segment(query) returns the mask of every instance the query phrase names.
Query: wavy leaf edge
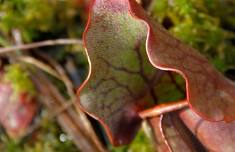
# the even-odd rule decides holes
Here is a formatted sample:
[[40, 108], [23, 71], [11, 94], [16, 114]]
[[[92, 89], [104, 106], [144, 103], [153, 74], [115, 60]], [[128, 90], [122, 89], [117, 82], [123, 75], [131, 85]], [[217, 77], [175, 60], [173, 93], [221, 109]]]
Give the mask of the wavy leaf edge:
[[[132, 17], [139, 21], [140, 21], [144, 22], [147, 27], [147, 31], [149, 31], [146, 33], [147, 37], [145, 43], [145, 47], [146, 51], [149, 61], [155, 68], [166, 71], [170, 71], [175, 72], [181, 75], [184, 79], [186, 83], [186, 91], [187, 101], [189, 105], [190, 108], [197, 114], [204, 119], [208, 121], [214, 122], [223, 121], [225, 120], [226, 122], [226, 118], [220, 119], [221, 120], [216, 120], [209, 118], [205, 115], [196, 110], [190, 102], [190, 92], [188, 79], [186, 75], [181, 71], [180, 70], [168, 67], [163, 67], [156, 64], [154, 62], [151, 58], [150, 56], [151, 56], [149, 52], [149, 43], [151, 35], [152, 29], [151, 25], [150, 24], [146, 19], [142, 18], [134, 11], [136, 8], [139, 9], [138, 7], [142, 7], [134, 0], [120, 0], [128, 3], [129, 12]], [[79, 96], [81, 91], [85, 86], [89, 80], [90, 76], [92, 72], [92, 61], [90, 60], [88, 51], [87, 51], [85, 38], [88, 31], [90, 27], [92, 13], [91, 9], [92, 10], [94, 5], [97, 0], [91, 0], [89, 7], [89, 12], [87, 24], [85, 30], [83, 34], [83, 44], [89, 65], [89, 69], [87, 77], [85, 80], [78, 89], [77, 91], [77, 95]], [[115, 142], [115, 139], [114, 141], [113, 136], [109, 127], [103, 120], [98, 117], [93, 113], [86, 110], [80, 103], [79, 99], [78, 98], [79, 107], [89, 115], [100, 122], [104, 128], [107, 133], [107, 135], [110, 140], [112, 144], [117, 145]], [[228, 121], [233, 121], [229, 119], [228, 119]], [[178, 39], [175, 40], [179, 41]]]

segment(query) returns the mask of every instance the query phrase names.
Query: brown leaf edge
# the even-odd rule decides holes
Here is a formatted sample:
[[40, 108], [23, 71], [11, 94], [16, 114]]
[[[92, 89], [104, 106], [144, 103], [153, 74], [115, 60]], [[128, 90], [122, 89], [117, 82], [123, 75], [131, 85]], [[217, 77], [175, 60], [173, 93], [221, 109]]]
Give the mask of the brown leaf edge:
[[162, 70], [175, 72], [181, 75], [185, 79], [186, 85], [186, 92], [187, 100], [191, 109], [200, 116], [204, 119], [210, 121], [223, 121], [230, 122], [235, 119], [235, 83], [227, 79], [212, 66], [205, 57], [204, 57], [194, 49], [186, 45], [179, 40], [170, 35], [162, 26], [157, 23], [153, 22], [140, 5], [139, 5], [133, 0], [124, 0], [129, 3], [130, 13], [136, 19], [144, 22], [148, 28], [147, 38], [146, 43], [146, 50], [150, 63], [156, 68]]
[[157, 151], [162, 152], [206, 152], [205, 148], [204, 148], [196, 138], [184, 124], [178, 115], [178, 112], [171, 112], [157, 117], [153, 117], [149, 119], [148, 120], [154, 134], [156, 146]]

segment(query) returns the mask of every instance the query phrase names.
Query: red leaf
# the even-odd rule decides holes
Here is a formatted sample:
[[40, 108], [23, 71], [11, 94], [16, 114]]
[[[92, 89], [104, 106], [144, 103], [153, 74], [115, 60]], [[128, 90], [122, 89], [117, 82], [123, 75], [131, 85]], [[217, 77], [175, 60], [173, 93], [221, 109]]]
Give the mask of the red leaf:
[[[147, 103], [142, 101], [143, 94], [146, 94], [146, 89], [153, 88], [154, 83], [150, 78], [156, 73], [149, 65], [146, 61], [147, 59], [141, 50], [141, 46], [146, 43], [146, 48], [149, 59], [153, 66], [159, 69], [173, 71], [182, 75], [186, 81], [187, 91], [187, 100], [192, 108], [203, 117], [212, 121], [218, 121], [222, 120], [229, 121], [235, 119], [235, 84], [223, 77], [214, 67], [210, 65], [206, 59], [195, 50], [186, 45], [174, 38], [164, 29], [161, 26], [150, 19], [142, 8], [133, 0], [92, 0], [91, 13], [84, 36], [84, 43], [89, 57], [90, 69], [88, 77], [82, 86], [78, 91], [81, 107], [88, 113], [100, 121], [104, 126], [112, 142], [117, 145], [129, 142], [133, 137], [141, 121], [137, 113], [145, 108]], [[131, 60], [139, 61], [139, 65], [134, 62]], [[141, 60], [135, 57], [141, 57]], [[134, 75], [138, 72], [138, 76]], [[147, 81], [144, 80], [147, 76]]]
[[210, 122], [203, 119], [191, 110], [187, 109], [182, 111], [179, 114], [180, 117], [186, 125], [192, 132], [200, 141], [209, 151], [218, 152], [234, 152], [235, 146], [234, 142], [235, 140], [235, 122], [228, 123], [224, 122]]
[[[102, 1], [93, 1], [92, 10], [86, 32], [84, 34], [84, 43], [86, 43], [87, 53], [89, 55], [90, 69], [89, 75], [86, 81], [78, 91], [81, 107], [92, 116], [100, 121], [105, 128], [112, 143], [116, 145], [125, 144], [129, 143], [133, 138], [140, 125], [141, 121], [138, 112], [143, 110], [154, 100], [156, 100], [154, 86], [162, 74], [153, 67], [148, 60], [144, 45], [145, 45], [146, 33], [148, 31], [142, 29], [141, 23], [135, 20], [129, 13], [128, 6], [120, 1], [106, 1], [105, 3]], [[150, 97], [146, 99], [148, 95]]]
[[170, 113], [162, 115], [159, 117], [155, 117], [150, 119], [150, 123], [154, 131], [158, 152], [201, 152], [205, 151], [203, 147], [202, 146], [186, 127], [177, 115], [176, 111], [175, 113]]
[[147, 53], [151, 63], [157, 68], [164, 70], [174, 71], [182, 75], [186, 81], [187, 91], [187, 99], [191, 107], [195, 111], [206, 119], [213, 121], [219, 121], [223, 120], [227, 121], [231, 121], [235, 119], [235, 84], [231, 81], [222, 76], [214, 67], [209, 64], [207, 60], [194, 49], [184, 44], [180, 41], [172, 36], [164, 29], [157, 23], [153, 22], [146, 14], [142, 8], [133, 0], [130, 0], [125, 2], [130, 5], [130, 10], [133, 15], [139, 19], [144, 21], [148, 27], [148, 36], [146, 44]]
[[171, 150], [165, 137], [163, 133], [162, 127], [162, 123], [163, 115], [162, 115], [158, 117], [154, 117], [150, 119], [149, 118], [149, 123], [152, 129], [154, 135], [155, 145], [156, 148], [158, 152], [169, 152]]

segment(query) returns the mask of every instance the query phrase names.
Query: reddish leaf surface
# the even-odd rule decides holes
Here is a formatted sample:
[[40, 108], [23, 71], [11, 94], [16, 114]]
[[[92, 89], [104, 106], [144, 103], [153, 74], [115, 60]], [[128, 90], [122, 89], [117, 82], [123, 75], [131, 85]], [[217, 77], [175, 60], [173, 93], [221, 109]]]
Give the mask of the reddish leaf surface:
[[210, 122], [203, 119], [190, 109], [182, 110], [179, 114], [180, 117], [187, 126], [192, 132], [208, 150], [212, 152], [234, 152], [235, 148], [235, 143], [234, 145], [235, 139], [235, 122], [228, 123], [224, 122]]
[[[164, 29], [157, 23], [153, 22], [146, 14], [142, 8], [133, 0], [129, 0], [130, 10], [133, 15], [138, 18], [144, 21], [148, 27], [148, 36], [146, 44], [147, 53], [151, 63], [157, 68], [164, 70], [168, 70], [177, 72], [183, 76], [186, 82], [187, 90], [187, 99], [194, 110], [205, 118], [214, 121], [219, 121], [223, 120], [227, 121], [231, 121], [235, 119], [235, 84], [231, 81], [222, 76], [214, 67], [209, 64], [207, 60], [194, 49], [184, 44], [172, 36]], [[128, 4], [128, 1], [125, 2]]]
[[132, 139], [141, 121], [137, 114], [149, 104], [143, 101], [144, 94], [151, 94], [153, 99], [155, 98], [152, 90], [153, 88], [157, 73], [148, 62], [143, 44], [146, 44], [147, 54], [151, 63], [157, 68], [163, 70], [168, 70], [176, 72], [183, 76], [187, 85], [187, 100], [195, 111], [207, 119], [214, 121], [218, 121], [222, 120], [229, 121], [235, 119], [235, 84], [226, 79], [211, 66], [206, 59], [194, 50], [173, 37], [157, 23], [153, 22], [146, 14], [142, 8], [133, 0], [93, 0], [92, 3], [90, 16], [86, 30], [84, 34], [84, 41], [88, 57], [89, 55], [90, 71], [88, 77], [84, 84], [79, 88], [78, 93], [81, 107], [92, 116], [99, 120], [104, 126], [113, 144], [117, 145], [127, 143]]
[[[194, 139], [196, 137], [204, 146], [208, 151], [219, 152], [234, 152], [235, 146], [234, 147], [235, 135], [235, 122], [228, 123], [224, 122], [210, 122], [203, 119], [190, 109], [186, 109], [179, 112], [176, 112], [163, 115], [159, 117], [151, 118], [150, 122], [154, 128], [154, 129], [158, 144], [158, 151], [162, 151], [166, 152], [167, 151], [178, 152], [184, 151], [182, 152], [194, 151], [201, 152], [206, 150]], [[184, 124], [188, 127], [194, 135], [193, 138], [185, 127]], [[183, 124], [181, 121], [181, 120], [185, 123]], [[179, 117], [181, 118], [180, 121]]]
[[180, 119], [177, 114], [178, 113], [170, 113], [162, 115], [159, 117], [155, 117], [150, 119], [150, 123], [154, 131], [155, 136], [157, 145], [157, 148], [158, 152], [201, 152], [205, 151], [201, 144], [197, 141], [197, 139], [193, 136]]
[[29, 126], [36, 112], [37, 108], [36, 102], [35, 102], [33, 98], [28, 96], [25, 93], [19, 94], [17, 98], [13, 97], [13, 91], [10, 84], [2, 83], [0, 85], [0, 123], [2, 124], [9, 136], [15, 139], [24, 136], [27, 130], [26, 130]]
[[158, 117], [156, 117], [149, 119], [149, 123], [152, 129], [154, 135], [155, 145], [155, 146], [158, 152], [169, 152], [170, 150], [169, 146], [165, 137], [163, 133], [162, 126], [162, 121], [163, 117], [162, 115]]

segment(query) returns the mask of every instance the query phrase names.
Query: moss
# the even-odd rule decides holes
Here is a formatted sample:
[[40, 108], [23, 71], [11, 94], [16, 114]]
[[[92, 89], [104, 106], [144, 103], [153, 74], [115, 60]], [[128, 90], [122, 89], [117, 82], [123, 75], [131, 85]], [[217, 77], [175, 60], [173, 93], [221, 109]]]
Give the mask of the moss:
[[149, 10], [153, 17], [164, 25], [164, 21], [167, 19], [170, 24], [169, 30], [172, 34], [180, 39], [184, 42], [192, 46], [202, 53], [208, 58], [210, 62], [216, 66], [220, 71], [224, 71], [229, 67], [235, 64], [234, 56], [232, 56], [232, 52], [235, 52], [234, 39], [235, 35], [234, 31], [235, 27], [233, 21], [235, 21], [234, 16], [234, 9], [235, 3], [226, 1], [214, 0], [176, 0], [172, 1], [164, 0], [153, 1], [153, 2]]
[[27, 93], [32, 96], [34, 96], [36, 93], [35, 87], [29, 76], [29, 73], [21, 68], [19, 64], [14, 64], [7, 66], [5, 69], [5, 76], [4, 74], [3, 81], [4, 81], [11, 84], [12, 87], [14, 92], [13, 95], [15, 97], [20, 93]]

